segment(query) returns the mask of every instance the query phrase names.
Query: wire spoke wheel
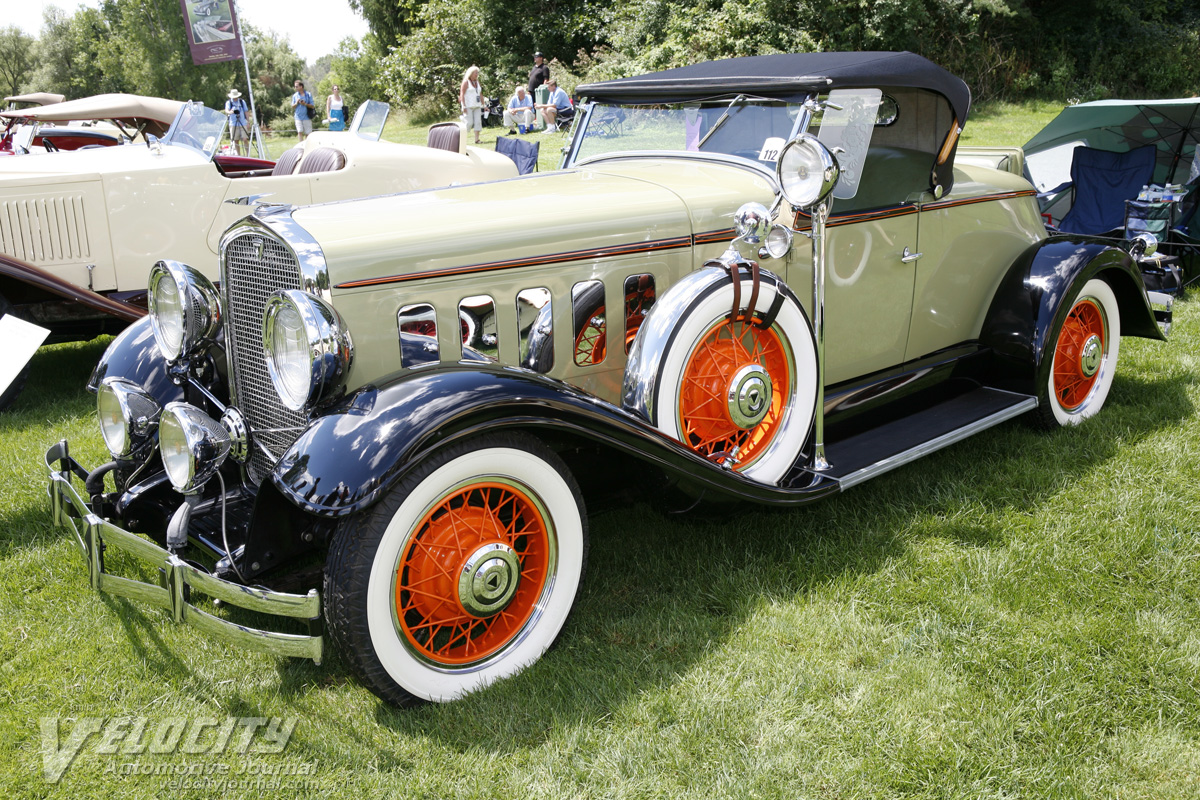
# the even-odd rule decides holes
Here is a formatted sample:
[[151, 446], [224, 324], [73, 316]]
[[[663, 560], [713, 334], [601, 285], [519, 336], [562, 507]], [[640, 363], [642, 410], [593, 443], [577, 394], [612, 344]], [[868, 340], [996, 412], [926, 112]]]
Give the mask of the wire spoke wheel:
[[1089, 396], [1099, 377], [1099, 367], [1106, 349], [1106, 328], [1103, 313], [1095, 301], [1089, 298], [1079, 302], [1070, 310], [1055, 349], [1053, 378], [1055, 394], [1061, 406], [1069, 411], [1078, 409]]
[[[725, 319], [712, 326], [695, 346], [686, 364], [678, 401], [679, 423], [683, 442], [707, 458], [720, 458], [737, 453], [737, 468], [744, 468], [769, 446], [778, 430], [784, 409], [788, 406], [792, 389], [791, 360], [785, 344], [775, 330], [759, 328], [752, 324]], [[750, 366], [758, 366], [771, 378], [765, 389], [761, 378], [757, 386], [742, 388], [738, 379]], [[750, 428], [734, 419], [736, 412], [731, 401], [740, 402], [746, 392], [752, 393], [742, 403], [759, 421]], [[771, 391], [772, 386], [779, 387], [780, 391]]]
[[1052, 336], [1048, 338], [1047, 352], [1043, 357], [1039, 381], [1039, 406], [1033, 417], [1039, 426], [1048, 429], [1077, 424], [1098, 412], [1104, 404], [1114, 379], [1119, 354], [1120, 318], [1118, 303], [1110, 287], [1101, 279], [1088, 280], [1078, 292]]
[[546, 515], [530, 497], [518, 487], [498, 482], [473, 483], [447, 494], [424, 517], [401, 556], [396, 572], [395, 595], [397, 622], [409, 645], [422, 657], [446, 666], [470, 664], [492, 656], [514, 640], [532, 617], [542, 596], [554, 556]]
[[587, 534], [585, 511], [579, 489], [563, 461], [539, 439], [519, 432], [486, 435], [451, 445], [430, 454], [363, 514], [343, 520], [332, 538], [325, 576], [325, 612], [331, 638], [359, 679], [381, 698], [401, 706], [423, 701], [448, 702], [514, 675], [538, 660], [557, 638], [574, 603], [586, 564]]

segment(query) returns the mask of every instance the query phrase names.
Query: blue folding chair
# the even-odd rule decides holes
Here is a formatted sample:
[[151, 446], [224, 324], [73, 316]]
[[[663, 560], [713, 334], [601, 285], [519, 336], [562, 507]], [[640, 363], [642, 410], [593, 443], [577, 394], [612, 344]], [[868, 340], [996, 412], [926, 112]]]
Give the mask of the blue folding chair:
[[1064, 232], [1088, 234], [1102, 234], [1121, 229], [1125, 223], [1125, 201], [1136, 198], [1141, 188], [1152, 181], [1156, 157], [1156, 148], [1151, 144], [1124, 153], [1108, 151], [1082, 146], [1074, 150], [1071, 171], [1073, 185], [1073, 199], [1071, 208], [1060, 222], [1059, 229]]
[[531, 142], [519, 139], [497, 136], [495, 151], [513, 159], [518, 169], [518, 173], [522, 175], [531, 173], [537, 170], [540, 142]]

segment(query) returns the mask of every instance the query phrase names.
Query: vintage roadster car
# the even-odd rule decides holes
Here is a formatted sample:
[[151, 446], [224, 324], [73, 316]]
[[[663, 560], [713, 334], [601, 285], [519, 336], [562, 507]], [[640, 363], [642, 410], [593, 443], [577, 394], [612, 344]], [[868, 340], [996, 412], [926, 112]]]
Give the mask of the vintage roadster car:
[[[465, 146], [454, 152], [379, 140], [389, 107], [371, 100], [359, 109], [348, 133], [318, 132], [275, 162], [217, 153], [227, 119], [223, 113], [198, 103], [173, 104], [178, 112], [161, 141], [151, 135], [145, 144], [14, 158], [0, 163], [0, 315], [11, 313], [50, 330], [49, 342], [85, 339], [120, 329], [145, 313], [145, 290], [150, 269], [158, 259], [182, 258], [212, 280], [217, 277], [218, 245], [222, 231], [263, 202], [305, 204], [516, 176], [514, 162], [493, 152]], [[3, 393], [0, 402], [11, 401], [12, 392]]]
[[[587, 559], [587, 503], [606, 492], [644, 489], [657, 504], [744, 501], [787, 507], [821, 499], [1021, 414], [1049, 428], [1076, 423], [1100, 411], [1114, 379], [1121, 335], [1163, 339], [1170, 308], [1154, 309], [1130, 253], [1081, 237], [1047, 238], [1031, 185], [1010, 171], [955, 166], [956, 142], [969, 113], [964, 82], [912, 53], [826, 53], [739, 58], [581, 87], [581, 115], [560, 172], [324, 205], [262, 208], [222, 235], [220, 291], [191, 264], [160, 260], [150, 280], [150, 314], [114, 340], [90, 380], [111, 462], [88, 472], [60, 441], [46, 453], [56, 520], [73, 528], [96, 588], [143, 599], [230, 643], [318, 661], [331, 643], [370, 689], [392, 704], [452, 700], [526, 668], [543, 654], [559, 634], [575, 601]], [[150, 584], [111, 574], [117, 552], [145, 562], [162, 578]], [[462, 308], [481, 321], [463, 341]], [[240, 607], [216, 615], [198, 597]], [[240, 608], [275, 617], [260, 628]]]
[[61, 95], [42, 95], [48, 99], [59, 98], [58, 102], [45, 103], [33, 108], [16, 108], [11, 106], [0, 114], [4, 129], [0, 136], [0, 155], [20, 155], [112, 146], [136, 142], [144, 144], [148, 135], [163, 136], [179, 112], [182, 102], [160, 98], [120, 93], [110, 93], [64, 102]]

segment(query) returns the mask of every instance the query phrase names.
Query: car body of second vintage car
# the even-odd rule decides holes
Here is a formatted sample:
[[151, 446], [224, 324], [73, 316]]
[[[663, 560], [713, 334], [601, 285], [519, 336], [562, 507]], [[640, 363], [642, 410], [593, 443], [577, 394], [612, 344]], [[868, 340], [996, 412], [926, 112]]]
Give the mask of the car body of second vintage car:
[[379, 140], [389, 107], [373, 101], [363, 105], [347, 133], [318, 132], [274, 162], [217, 152], [227, 117], [198, 103], [158, 102], [177, 109], [175, 120], [160, 142], [151, 135], [145, 144], [12, 158], [0, 162], [0, 314], [11, 313], [50, 330], [48, 342], [84, 339], [120, 329], [145, 312], [146, 280], [155, 261], [166, 257], [181, 258], [213, 280], [217, 276], [218, 246], [223, 230], [264, 203], [306, 204], [514, 176], [516, 166], [507, 157], [474, 147], [463, 147], [457, 152]]
[[[1030, 184], [1011, 172], [954, 163], [970, 97], [962, 81], [911, 53], [827, 53], [733, 59], [579, 88], [585, 99], [561, 172], [315, 206], [265, 209], [233, 225], [221, 238], [221, 291], [184, 263], [161, 261], [150, 282], [151, 315], [115, 340], [91, 379], [112, 463], [88, 473], [71, 459], [65, 441], [47, 453], [57, 518], [74, 526], [96, 587], [146, 599], [219, 636], [270, 652], [319, 658], [328, 636], [371, 690], [393, 703], [453, 699], [523, 669], [550, 647], [572, 607], [586, 559], [586, 514], [580, 488], [642, 487], [660, 502], [732, 501], [794, 506], [822, 498], [1021, 414], [1050, 427], [1077, 423], [1100, 409], [1112, 383], [1121, 335], [1162, 338], [1170, 309], [1154, 311], [1131, 254], [1084, 237], [1048, 237]], [[309, 634], [251, 630], [200, 611], [190, 591], [312, 624]], [[163, 569], [164, 584], [144, 587], [107, 573], [103, 548], [132, 551]], [[320, 577], [308, 595], [281, 593], [316, 563]], [[208, 569], [185, 559], [208, 555]]]

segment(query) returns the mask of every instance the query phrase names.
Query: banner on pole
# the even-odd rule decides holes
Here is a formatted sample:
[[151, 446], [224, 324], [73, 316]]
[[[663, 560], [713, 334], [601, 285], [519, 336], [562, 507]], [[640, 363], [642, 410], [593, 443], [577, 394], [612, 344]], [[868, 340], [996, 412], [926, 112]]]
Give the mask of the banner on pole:
[[243, 58], [243, 49], [235, 13], [230, 0], [180, 0], [193, 61], [197, 65], [217, 63]]

